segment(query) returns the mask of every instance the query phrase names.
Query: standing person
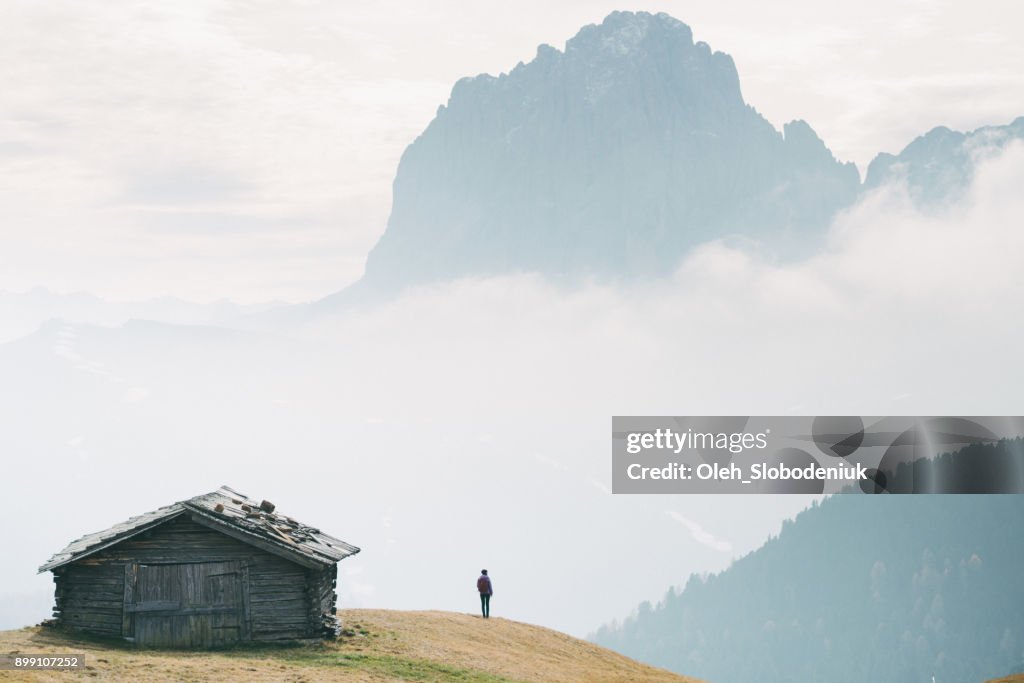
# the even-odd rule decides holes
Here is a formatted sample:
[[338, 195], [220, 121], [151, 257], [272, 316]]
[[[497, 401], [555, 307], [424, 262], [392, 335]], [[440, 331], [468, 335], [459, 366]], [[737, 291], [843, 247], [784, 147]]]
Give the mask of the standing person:
[[493, 589], [491, 581], [488, 575], [488, 571], [483, 569], [480, 576], [477, 581], [477, 588], [480, 595], [482, 614], [483, 618], [489, 618], [489, 605], [490, 599], [493, 594]]

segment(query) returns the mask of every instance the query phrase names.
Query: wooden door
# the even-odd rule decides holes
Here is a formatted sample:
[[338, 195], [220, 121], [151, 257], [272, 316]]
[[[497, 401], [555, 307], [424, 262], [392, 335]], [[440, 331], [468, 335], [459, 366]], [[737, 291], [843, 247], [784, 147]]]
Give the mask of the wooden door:
[[246, 627], [243, 570], [236, 561], [174, 564], [137, 564], [132, 566], [126, 579], [125, 619], [127, 632], [132, 633], [136, 643], [147, 646], [170, 647], [209, 647], [227, 644], [246, 638]]

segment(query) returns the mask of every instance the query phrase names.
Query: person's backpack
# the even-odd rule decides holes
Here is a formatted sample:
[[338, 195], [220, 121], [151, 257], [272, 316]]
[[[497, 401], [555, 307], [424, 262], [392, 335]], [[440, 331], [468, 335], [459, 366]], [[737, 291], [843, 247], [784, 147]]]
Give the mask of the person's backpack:
[[483, 593], [490, 593], [490, 581], [488, 577], [484, 576], [480, 576], [477, 581], [477, 586], [478, 592]]

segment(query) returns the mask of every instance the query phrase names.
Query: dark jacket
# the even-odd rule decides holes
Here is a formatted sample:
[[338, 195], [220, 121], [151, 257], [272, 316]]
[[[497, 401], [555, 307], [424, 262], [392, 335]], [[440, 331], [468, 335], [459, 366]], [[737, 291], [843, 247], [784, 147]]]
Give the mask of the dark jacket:
[[477, 588], [479, 592], [484, 595], [493, 595], [493, 590], [490, 578], [485, 575], [481, 575], [477, 581]]

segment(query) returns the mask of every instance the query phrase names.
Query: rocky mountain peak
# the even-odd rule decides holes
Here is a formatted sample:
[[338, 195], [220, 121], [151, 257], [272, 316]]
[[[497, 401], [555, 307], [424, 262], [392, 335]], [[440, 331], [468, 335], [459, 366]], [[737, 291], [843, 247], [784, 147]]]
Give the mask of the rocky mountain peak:
[[837, 162], [808, 124], [797, 120], [780, 132], [744, 101], [733, 59], [694, 39], [690, 27], [666, 14], [614, 12], [599, 24], [585, 26], [560, 49], [542, 44], [533, 60], [498, 76], [482, 75], [457, 81], [447, 103], [402, 157], [394, 185], [393, 209], [386, 231], [370, 255], [362, 288], [385, 290], [463, 276], [529, 271], [557, 277], [652, 277], [673, 270], [690, 247], [709, 239], [738, 235], [768, 241], [784, 250], [818, 235], [835, 212], [855, 198], [859, 183], [855, 167]]

